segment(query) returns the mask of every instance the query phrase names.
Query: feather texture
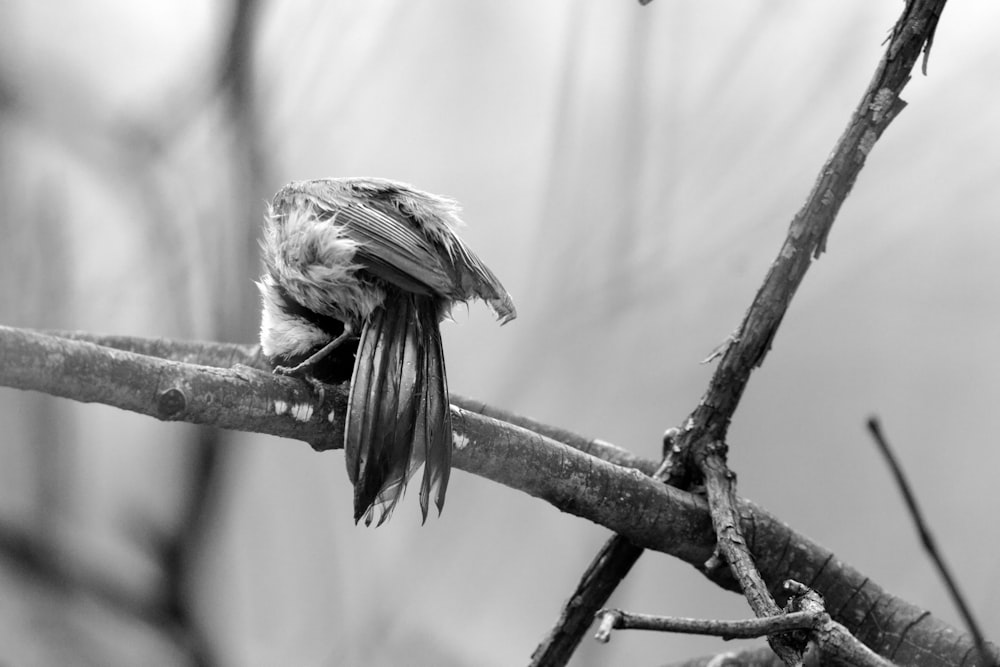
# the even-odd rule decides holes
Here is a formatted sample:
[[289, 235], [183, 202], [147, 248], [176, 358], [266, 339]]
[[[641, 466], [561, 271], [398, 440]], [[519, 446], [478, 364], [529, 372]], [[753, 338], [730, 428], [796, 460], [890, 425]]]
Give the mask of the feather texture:
[[413, 474], [424, 464], [424, 473], [420, 495], [421, 516], [426, 520], [430, 494], [435, 491], [435, 504], [442, 509], [450, 471], [451, 449], [450, 413], [441, 339], [437, 321], [437, 304], [427, 296], [389, 292], [384, 306], [374, 311], [363, 329], [351, 387], [345, 445], [349, 476], [355, 488], [355, 519], [370, 524], [375, 516], [379, 526], [390, 517]]
[[292, 182], [276, 194], [266, 217], [262, 247], [266, 272], [258, 284], [263, 302], [261, 337], [262, 351], [277, 362], [298, 360], [294, 373], [325, 357], [344, 340], [359, 334], [353, 370], [344, 442], [348, 475], [355, 488], [355, 520], [382, 523], [390, 517], [413, 474], [424, 465], [419, 498], [424, 521], [432, 498], [439, 511], [443, 506], [450, 474], [452, 447], [450, 404], [439, 323], [454, 303], [478, 298], [486, 302], [502, 324], [517, 316], [513, 301], [495, 275], [456, 234], [461, 224], [457, 202], [386, 179], [347, 178]]

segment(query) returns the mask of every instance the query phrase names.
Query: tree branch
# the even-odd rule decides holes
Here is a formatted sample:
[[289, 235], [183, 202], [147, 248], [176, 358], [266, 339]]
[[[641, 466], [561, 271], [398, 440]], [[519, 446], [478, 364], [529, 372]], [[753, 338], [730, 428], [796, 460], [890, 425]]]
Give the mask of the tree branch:
[[[0, 326], [0, 385], [39, 391], [86, 402], [96, 401], [171, 421], [181, 420], [304, 440], [321, 449], [340, 447], [347, 386], [330, 386], [318, 397], [307, 383], [254, 368], [261, 361], [256, 347], [213, 343], [189, 343], [73, 334], [76, 340]], [[455, 467], [543, 499], [562, 511], [594, 521], [637, 545], [682, 558], [721, 586], [737, 590], [727, 568], [710, 570], [704, 566], [713, 554], [715, 538], [705, 498], [664, 485], [636, 469], [623, 468], [596, 456], [620, 459], [623, 450], [519, 418], [549, 432], [567, 434], [566, 440], [590, 447], [594, 456], [525, 428], [475, 412], [499, 412], [467, 399], [456, 399], [471, 410], [454, 405]], [[888, 594], [875, 583], [747, 500], [734, 500], [742, 531], [767, 586], [777, 591], [786, 578], [802, 581], [825, 596], [831, 615], [870, 647], [892, 647], [893, 658], [907, 665], [933, 657], [933, 665], [959, 664], [973, 646], [971, 639], [922, 610]], [[83, 337], [156, 353], [168, 358], [158, 358], [88, 342]], [[227, 370], [209, 365], [224, 360], [236, 367]], [[656, 465], [648, 460], [636, 468], [649, 469]]]
[[812, 641], [821, 655], [821, 664], [851, 665], [857, 667], [892, 667], [892, 663], [865, 646], [842, 625], [831, 618], [820, 595], [797, 581], [790, 580], [785, 583], [785, 590], [793, 594], [787, 612], [750, 619], [734, 621], [683, 618], [634, 614], [617, 610], [598, 611], [599, 629], [595, 638], [599, 641], [607, 642], [613, 629], [637, 629], [716, 636], [726, 639], [784, 636], [808, 638]]
[[[669, 484], [686, 486], [691, 460], [710, 461], [705, 451], [726, 441], [727, 430], [754, 368], [762, 364], [784, 316], [813, 259], [824, 252], [830, 229], [876, 141], [906, 104], [900, 97], [922, 49], [927, 56], [946, 0], [908, 0], [890, 35], [889, 43], [873, 77], [801, 209], [792, 220], [784, 242], [744, 318], [722, 353], [722, 358], [700, 402], [688, 418], [674, 443], [662, 474], [656, 476]], [[596, 612], [642, 553], [615, 537], [605, 545], [591, 564], [573, 597], [578, 609], [571, 616], [565, 608], [557, 625], [536, 651], [532, 665], [564, 665], [589, 625], [588, 613]], [[743, 547], [738, 528], [726, 531], [735, 539], [723, 549], [743, 561], [753, 560]], [[762, 601], [769, 597], [767, 590], [743, 590], [748, 598]], [[701, 468], [702, 477], [714, 474], [710, 469]], [[773, 600], [763, 608], [774, 607]], [[573, 619], [574, 625], [562, 625]], [[786, 662], [792, 657], [783, 653]]]
[[882, 431], [879, 420], [875, 417], [870, 417], [867, 423], [868, 429], [881, 452], [884, 455], [915, 524], [923, 546], [939, 573], [970, 634], [976, 643], [977, 649], [984, 662], [988, 662], [988, 654], [985, 645], [985, 640], [973, 613], [959, 589], [957, 582], [948, 568], [918, 505], [916, 498], [903, 471]]
[[[699, 466], [704, 475], [706, 494], [717, 542], [716, 550], [735, 577], [753, 612], [760, 618], [772, 618], [782, 613], [757, 568], [744, 538], [738, 513], [735, 491], [735, 476], [727, 467], [725, 461], [725, 446], [721, 443], [714, 443]], [[797, 635], [777, 634], [768, 636], [768, 643], [777, 655], [788, 665], [800, 664], [807, 645]]]
[[802, 611], [768, 617], [734, 620], [701, 619], [640, 614], [615, 609], [598, 611], [600, 621], [596, 639], [605, 643], [610, 640], [611, 630], [621, 630], [632, 629], [714, 636], [726, 639], [752, 639], [775, 633], [811, 629], [817, 624], [818, 614]]
[[812, 261], [824, 252], [831, 227], [876, 142], [906, 104], [900, 97], [922, 49], [930, 44], [946, 0], [907, 0], [904, 10], [894, 27], [887, 48], [849, 122], [819, 174], [803, 206], [793, 218], [784, 242], [744, 318], [726, 348], [701, 403], [692, 415], [693, 428], [705, 431], [701, 438], [706, 441], [724, 441], [727, 430], [753, 369], [761, 365], [788, 308]]

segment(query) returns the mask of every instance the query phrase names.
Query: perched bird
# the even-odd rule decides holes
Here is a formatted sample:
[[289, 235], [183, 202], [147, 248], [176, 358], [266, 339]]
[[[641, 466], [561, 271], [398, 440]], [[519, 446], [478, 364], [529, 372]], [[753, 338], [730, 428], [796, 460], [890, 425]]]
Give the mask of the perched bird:
[[368, 526], [377, 511], [379, 526], [391, 515], [413, 473], [424, 463], [420, 494], [421, 513], [425, 521], [432, 491], [439, 513], [443, 506], [450, 473], [452, 442], [448, 387], [439, 324], [455, 303], [480, 298], [503, 324], [517, 316], [511, 297], [488, 267], [465, 245], [456, 232], [461, 223], [456, 202], [398, 182], [374, 178], [333, 178], [289, 183], [276, 194], [266, 214], [262, 247], [265, 272], [258, 284], [262, 297], [261, 347], [276, 372], [329, 381], [341, 373], [354, 355], [344, 442], [348, 475], [354, 486], [355, 522], [364, 517]]

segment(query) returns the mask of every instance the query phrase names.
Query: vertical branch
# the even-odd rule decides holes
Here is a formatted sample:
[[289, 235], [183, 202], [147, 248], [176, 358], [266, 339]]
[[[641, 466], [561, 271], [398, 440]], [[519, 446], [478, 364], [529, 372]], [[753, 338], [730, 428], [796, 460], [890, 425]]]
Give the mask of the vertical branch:
[[222, 237], [222, 243], [235, 243], [235, 248], [224, 248], [222, 256], [234, 258], [233, 265], [220, 267], [224, 273], [215, 280], [213, 300], [218, 305], [216, 327], [221, 340], [240, 340], [248, 329], [252, 330], [256, 315], [256, 295], [245, 287], [257, 272], [259, 252], [257, 242], [260, 216], [258, 203], [263, 199], [266, 174], [265, 158], [261, 146], [259, 115], [256, 102], [253, 57], [254, 37], [259, 5], [257, 0], [234, 0], [233, 11], [219, 69], [219, 87], [226, 99], [227, 116], [231, 122], [231, 149], [230, 162], [233, 171], [235, 208], [233, 217], [226, 222], [232, 229]]
[[[213, 339], [236, 340], [243, 338], [254, 317], [256, 304], [251, 290], [245, 289], [255, 272], [257, 261], [257, 205], [262, 191], [265, 170], [254, 93], [253, 48], [258, 5], [257, 0], [235, 0], [228, 30], [222, 45], [217, 83], [219, 91], [225, 96], [227, 116], [231, 123], [231, 143], [230, 164], [233, 177], [235, 207], [229, 220], [223, 221], [231, 230], [221, 235], [223, 243], [235, 244], [234, 248], [221, 248], [219, 256], [232, 260], [220, 263], [207, 286], [214, 309]], [[194, 563], [210, 536], [231, 452], [227, 441], [232, 436], [217, 429], [204, 427], [197, 430], [188, 474], [190, 491], [182, 508], [178, 531], [162, 544], [166, 595], [165, 613], [179, 627], [185, 629], [192, 661], [205, 667], [216, 662], [209, 639], [198, 630], [193, 608], [197, 587]]]
[[219, 493], [222, 487], [220, 477], [225, 470], [220, 461], [224, 446], [217, 436], [217, 430], [202, 426], [196, 431], [197, 437], [189, 470], [188, 493], [184, 499], [178, 531], [162, 544], [160, 558], [164, 573], [164, 595], [162, 612], [172, 625], [180, 630], [192, 663], [198, 667], [209, 667], [218, 663], [209, 638], [200, 631], [193, 607], [192, 574], [195, 560], [211, 534]]

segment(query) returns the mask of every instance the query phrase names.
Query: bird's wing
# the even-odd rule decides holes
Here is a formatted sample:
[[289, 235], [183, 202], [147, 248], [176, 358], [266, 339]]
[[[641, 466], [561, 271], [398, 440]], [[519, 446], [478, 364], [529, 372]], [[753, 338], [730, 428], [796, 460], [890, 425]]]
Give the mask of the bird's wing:
[[416, 223], [400, 212], [377, 204], [352, 203], [340, 212], [340, 222], [346, 227], [349, 236], [361, 244], [355, 256], [372, 273], [407, 290], [419, 293], [432, 293], [462, 301], [477, 297], [488, 304], [502, 324], [515, 318], [516, 312], [512, 299], [495, 275], [462, 240], [455, 232], [441, 223], [437, 232], [446, 236], [444, 243], [433, 242], [417, 229]]
[[452, 257], [453, 265], [457, 267], [456, 273], [461, 286], [461, 292], [468, 298], [475, 296], [483, 300], [489, 307], [502, 325], [516, 317], [516, 310], [512, 298], [495, 275], [464, 242], [455, 234]]
[[375, 275], [406, 290], [418, 293], [452, 296], [455, 291], [455, 280], [438, 248], [414, 228], [413, 223], [400, 214], [395, 214], [365, 203], [351, 202], [337, 210], [337, 224], [343, 228], [348, 236], [360, 244], [355, 254], [355, 260]]
[[497, 278], [454, 231], [460, 223], [456, 215], [457, 205], [453, 201], [414, 189], [404, 184], [382, 179], [320, 179], [296, 184], [297, 191], [309, 197], [322, 216], [332, 220], [350, 238], [359, 243], [354, 259], [374, 275], [407, 291], [444, 297], [459, 301], [479, 298], [486, 302], [503, 324], [514, 318], [516, 311], [511, 298]]

